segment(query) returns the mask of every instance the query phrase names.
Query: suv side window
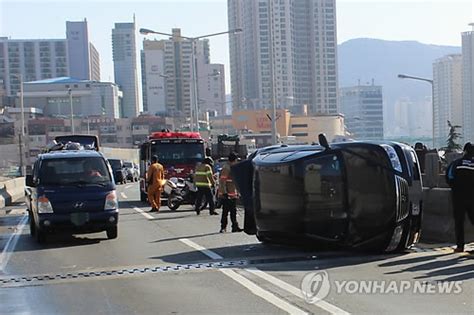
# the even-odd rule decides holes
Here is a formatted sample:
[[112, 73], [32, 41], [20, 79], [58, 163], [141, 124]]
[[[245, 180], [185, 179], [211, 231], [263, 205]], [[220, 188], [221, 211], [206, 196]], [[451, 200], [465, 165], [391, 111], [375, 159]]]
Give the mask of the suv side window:
[[33, 171], [33, 180], [36, 181], [38, 180], [39, 172], [40, 159], [37, 159], [35, 163], [34, 162]]

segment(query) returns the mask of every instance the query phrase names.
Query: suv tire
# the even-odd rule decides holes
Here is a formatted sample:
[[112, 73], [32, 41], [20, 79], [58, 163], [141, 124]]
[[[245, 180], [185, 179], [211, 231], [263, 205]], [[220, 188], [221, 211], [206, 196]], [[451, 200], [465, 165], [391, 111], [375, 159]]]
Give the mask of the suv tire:
[[107, 227], [106, 234], [108, 239], [116, 239], [118, 236], [118, 227], [116, 226], [108, 228]]

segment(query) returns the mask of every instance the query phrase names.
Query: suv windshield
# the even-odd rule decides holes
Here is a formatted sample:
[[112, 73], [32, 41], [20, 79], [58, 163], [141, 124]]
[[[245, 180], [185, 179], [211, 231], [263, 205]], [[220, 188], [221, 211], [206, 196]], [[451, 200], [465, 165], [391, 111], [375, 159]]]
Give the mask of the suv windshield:
[[132, 168], [133, 166], [131, 162], [125, 162], [123, 163], [124, 167], [128, 168]]
[[44, 185], [71, 185], [104, 184], [109, 183], [111, 180], [104, 158], [96, 157], [71, 158], [49, 159], [42, 161], [39, 174], [40, 183]]

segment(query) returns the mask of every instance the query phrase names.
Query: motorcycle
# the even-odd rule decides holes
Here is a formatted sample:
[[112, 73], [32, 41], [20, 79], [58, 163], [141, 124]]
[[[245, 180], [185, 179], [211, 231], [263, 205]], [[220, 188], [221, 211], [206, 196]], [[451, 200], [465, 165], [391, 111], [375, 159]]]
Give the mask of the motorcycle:
[[[168, 179], [164, 187], [164, 193], [167, 198], [167, 204], [168, 208], [172, 211], [176, 211], [182, 204], [189, 204], [194, 206], [196, 200], [197, 194], [197, 188], [194, 184], [191, 176], [184, 178], [179, 178], [175, 177]], [[208, 203], [204, 195], [201, 204], [200, 211], [206, 208]]]

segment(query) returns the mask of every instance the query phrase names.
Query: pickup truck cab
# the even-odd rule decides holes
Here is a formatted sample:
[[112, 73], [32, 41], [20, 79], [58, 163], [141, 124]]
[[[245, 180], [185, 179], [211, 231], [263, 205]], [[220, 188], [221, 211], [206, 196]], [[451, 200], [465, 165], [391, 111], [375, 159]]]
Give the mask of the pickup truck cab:
[[40, 155], [34, 164], [32, 175], [26, 176], [26, 201], [29, 215], [31, 235], [40, 243], [45, 242], [48, 234], [58, 231], [74, 234], [105, 231], [109, 239], [117, 238], [118, 232], [118, 199], [116, 193], [116, 188], [110, 165], [101, 153], [94, 150], [71, 150], [53, 151]]

